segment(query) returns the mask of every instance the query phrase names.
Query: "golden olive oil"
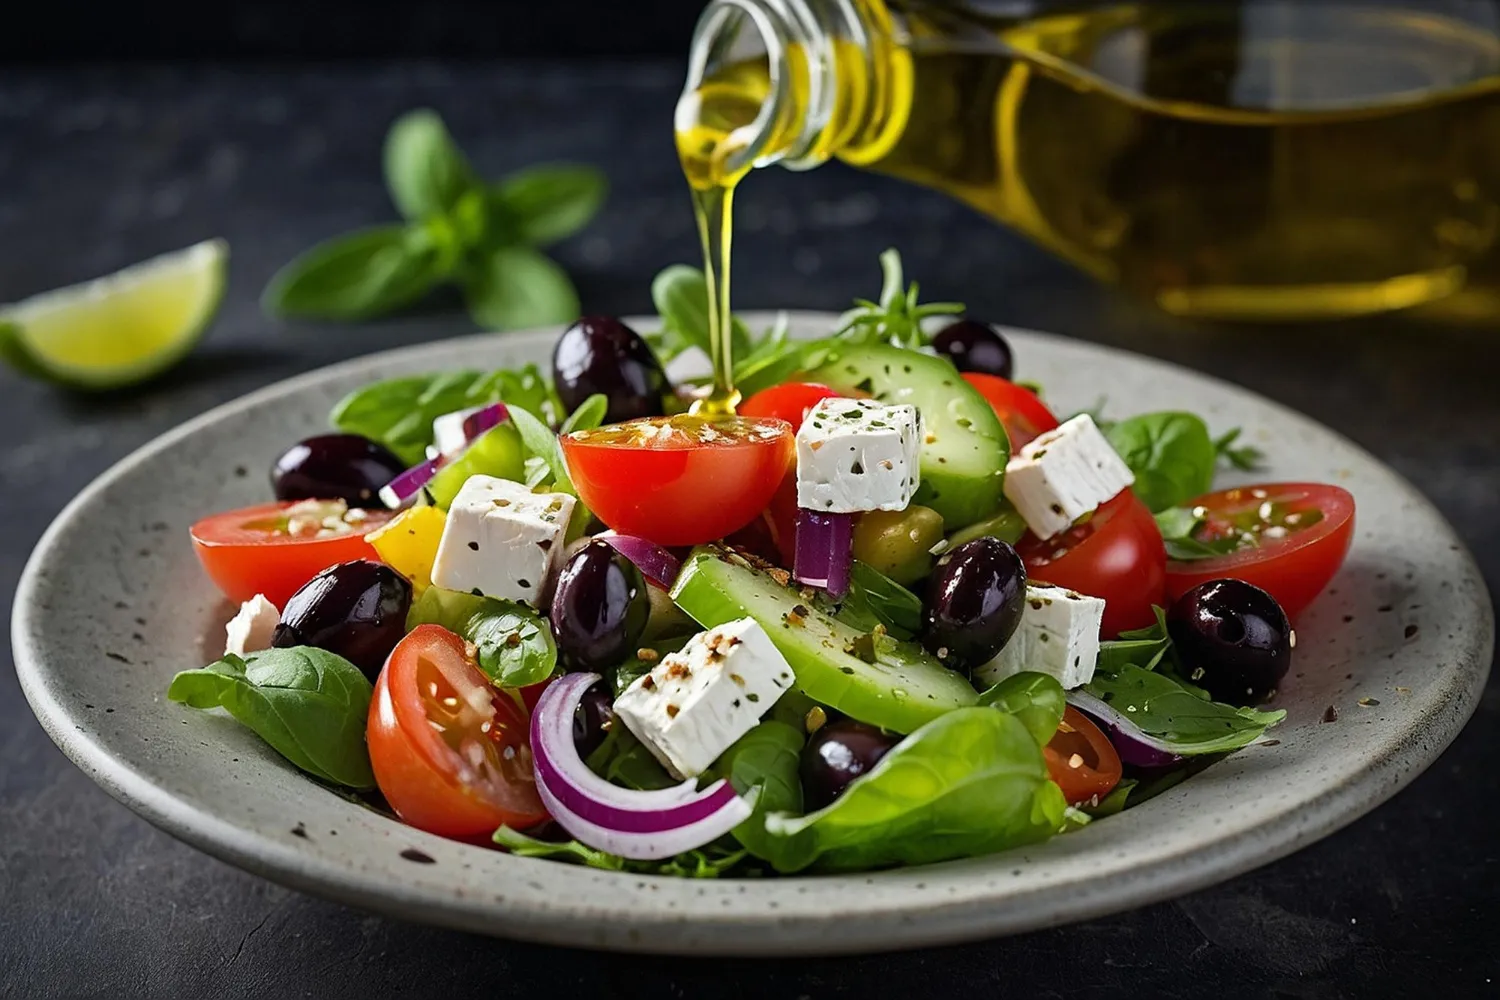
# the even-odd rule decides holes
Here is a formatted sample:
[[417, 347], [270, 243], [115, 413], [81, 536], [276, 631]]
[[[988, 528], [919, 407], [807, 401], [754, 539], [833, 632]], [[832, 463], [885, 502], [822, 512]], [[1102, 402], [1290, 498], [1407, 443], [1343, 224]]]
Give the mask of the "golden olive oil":
[[[721, 319], [727, 302], [730, 191], [750, 165], [724, 170], [734, 148], [756, 143], [756, 163], [769, 163], [802, 135], [801, 162], [833, 156], [948, 193], [1093, 274], [1185, 316], [1262, 320], [1341, 317], [1426, 305], [1431, 312], [1465, 319], [1500, 319], [1500, 3], [1383, 3], [1197, 0], [1127, 4], [1037, 4], [1044, 13], [1026, 17], [986, 16], [984, 2], [860, 4], [873, 29], [861, 40], [802, 38], [715, 68], [679, 107], [678, 141], [706, 231], [716, 226], [721, 244], [714, 253]], [[807, 142], [809, 107], [823, 108], [815, 142]]]

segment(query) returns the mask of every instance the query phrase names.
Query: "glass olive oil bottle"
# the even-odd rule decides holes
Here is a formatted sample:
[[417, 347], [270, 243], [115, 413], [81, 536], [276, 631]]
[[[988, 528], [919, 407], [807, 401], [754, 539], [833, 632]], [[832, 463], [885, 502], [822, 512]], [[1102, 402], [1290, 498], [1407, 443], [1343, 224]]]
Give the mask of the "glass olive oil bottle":
[[[680, 157], [694, 194], [718, 322], [727, 317], [732, 195], [737, 182], [756, 166], [812, 167], [833, 158], [944, 191], [1095, 275], [1184, 316], [1269, 321], [1344, 317], [1421, 306], [1441, 316], [1500, 319], [1500, 0], [1194, 0], [1124, 3], [880, 0], [712, 0], [698, 25], [675, 125]], [[716, 405], [732, 407], [727, 349], [720, 354]]]

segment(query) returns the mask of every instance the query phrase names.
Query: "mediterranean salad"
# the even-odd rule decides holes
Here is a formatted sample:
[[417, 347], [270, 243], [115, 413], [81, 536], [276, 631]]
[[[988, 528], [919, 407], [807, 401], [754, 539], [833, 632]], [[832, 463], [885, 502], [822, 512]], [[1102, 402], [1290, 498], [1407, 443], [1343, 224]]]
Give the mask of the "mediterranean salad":
[[228, 624], [223, 658], [174, 677], [168, 697], [196, 709], [227, 711], [314, 780], [353, 792], [418, 829], [519, 854], [636, 873], [705, 877], [870, 870], [989, 854], [1063, 834], [1134, 806], [1264, 735], [1285, 716], [1273, 703], [1295, 654], [1297, 618], [1340, 569], [1353, 535], [1354, 499], [1337, 485], [1281, 482], [1213, 490], [1219, 469], [1254, 470], [1262, 457], [1238, 433], [1176, 409], [1125, 417], [1057, 411], [998, 329], [951, 304], [922, 304], [887, 250], [883, 290], [811, 341], [734, 322], [734, 383], [743, 397], [731, 416], [693, 409], [707, 387], [667, 375], [677, 357], [708, 345], [703, 274], [671, 267], [652, 286], [661, 329], [640, 333], [613, 317], [582, 317], [557, 340], [551, 366], [411, 375], [362, 387], [333, 408], [332, 430], [293, 444], [272, 462], [268, 503], [203, 517], [190, 535], [205, 572], [239, 609]]

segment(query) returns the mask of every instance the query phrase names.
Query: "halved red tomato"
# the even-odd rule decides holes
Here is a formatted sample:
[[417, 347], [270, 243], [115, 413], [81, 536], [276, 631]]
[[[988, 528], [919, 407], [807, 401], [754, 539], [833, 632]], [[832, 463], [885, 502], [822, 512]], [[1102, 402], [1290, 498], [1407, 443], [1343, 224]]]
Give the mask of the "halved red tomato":
[[1238, 536], [1244, 546], [1236, 551], [1208, 559], [1170, 561], [1167, 566], [1167, 591], [1172, 600], [1201, 583], [1231, 577], [1254, 584], [1274, 596], [1289, 617], [1295, 618], [1325, 589], [1344, 561], [1353, 540], [1355, 507], [1353, 495], [1338, 486], [1308, 483], [1276, 483], [1223, 490], [1198, 498], [1190, 506], [1201, 511], [1204, 519], [1194, 536], [1200, 541], [1209, 542]]
[[[281, 608], [294, 593], [321, 571], [333, 565], [360, 559], [379, 561], [379, 557], [364, 535], [386, 523], [393, 515], [386, 511], [352, 511], [340, 518], [342, 526], [336, 529], [319, 529], [315, 513], [295, 520], [288, 517], [289, 509], [309, 502], [271, 503], [224, 512], [201, 519], [189, 531], [197, 558], [213, 581], [230, 601], [243, 602], [259, 593]], [[330, 518], [336, 509], [329, 507]]]
[[1009, 438], [1012, 452], [1018, 452], [1023, 446], [1042, 434], [1059, 426], [1059, 421], [1035, 393], [1026, 388], [1001, 377], [982, 373], [964, 372], [962, 377], [983, 395], [1005, 427]]
[[1098, 801], [1112, 791], [1121, 779], [1123, 769], [1120, 757], [1104, 733], [1088, 718], [1069, 704], [1056, 733], [1043, 750], [1050, 777], [1058, 784], [1070, 805]]
[[1028, 532], [1016, 545], [1032, 579], [1104, 599], [1106, 603], [1101, 629], [1104, 638], [1114, 637], [1121, 631], [1147, 627], [1157, 620], [1151, 606], [1165, 603], [1166, 553], [1161, 533], [1149, 509], [1128, 489], [1099, 507], [1088, 519], [1045, 541]]
[[486, 837], [503, 824], [523, 829], [544, 821], [548, 815], [536, 791], [526, 715], [516, 699], [493, 688], [468, 655], [464, 639], [437, 625], [421, 625], [396, 646], [377, 679], [367, 724], [367, 740], [377, 784], [394, 811], [408, 824], [436, 834], [458, 838]]
[[738, 407], [738, 412], [741, 416], [775, 418], [787, 421], [792, 427], [793, 433], [797, 432], [811, 409], [824, 399], [837, 398], [840, 394], [829, 387], [818, 383], [790, 382], [768, 388], [756, 393]]
[[687, 546], [721, 539], [750, 523], [765, 508], [780, 485], [794, 457], [794, 435], [788, 422], [776, 418], [675, 416], [630, 421], [562, 436], [561, 447], [581, 501], [610, 528], [620, 533], [638, 535], [665, 546]]

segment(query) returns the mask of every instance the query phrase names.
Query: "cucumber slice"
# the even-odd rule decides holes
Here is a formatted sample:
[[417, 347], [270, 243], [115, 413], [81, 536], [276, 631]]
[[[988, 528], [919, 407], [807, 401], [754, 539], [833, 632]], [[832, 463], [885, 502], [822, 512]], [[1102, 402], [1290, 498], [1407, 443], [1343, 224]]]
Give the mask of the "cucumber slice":
[[[977, 695], [970, 683], [914, 644], [885, 639], [876, 644], [868, 636], [817, 611], [793, 589], [783, 585], [739, 555], [717, 548], [706, 547], [695, 550], [679, 575], [671, 595], [678, 605], [707, 629], [748, 615], [756, 619], [785, 657], [796, 675], [799, 691], [858, 720], [905, 734], [954, 709], [977, 703]], [[876, 662], [869, 662], [848, 650], [862, 644]]]
[[992, 515], [1001, 504], [1004, 470], [1010, 455], [1007, 434], [987, 401], [944, 359], [886, 345], [841, 345], [837, 340], [828, 342], [823, 360], [804, 375], [808, 381], [823, 383], [842, 393], [865, 393], [884, 403], [917, 405], [927, 430], [920, 457], [921, 484], [912, 502], [940, 512], [949, 531], [967, 526]]

